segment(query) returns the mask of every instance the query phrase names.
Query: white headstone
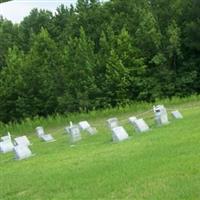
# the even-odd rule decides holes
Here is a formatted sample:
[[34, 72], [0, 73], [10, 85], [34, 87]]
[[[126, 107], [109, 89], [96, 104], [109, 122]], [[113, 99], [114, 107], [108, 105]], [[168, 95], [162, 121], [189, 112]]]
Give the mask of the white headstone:
[[36, 131], [37, 135], [39, 138], [43, 135], [45, 135], [45, 133], [43, 127], [39, 126], [40, 127], [36, 127]]
[[114, 142], [118, 142], [128, 139], [129, 135], [128, 137], [128, 134], [125, 129], [121, 126], [117, 127], [116, 127], [112, 129], [112, 137]]
[[91, 127], [89, 123], [86, 121], [83, 121], [79, 122], [79, 125], [82, 130], [85, 130]]
[[108, 125], [110, 129], [112, 129], [116, 127], [119, 127], [119, 123], [117, 118], [111, 118], [107, 120]]
[[46, 135], [42, 135], [41, 138], [43, 141], [47, 142], [51, 142], [55, 141], [55, 140], [51, 134], [44, 134]]
[[168, 118], [167, 112], [166, 108], [162, 105], [157, 105], [159, 106], [154, 106], [153, 108], [155, 116], [155, 119], [158, 125], [165, 125], [169, 123]]
[[149, 131], [149, 127], [145, 121], [143, 120], [145, 119], [140, 118], [142, 119], [139, 119], [135, 120], [133, 124], [137, 132], [144, 132]]
[[2, 136], [1, 139], [3, 141], [7, 141], [7, 140], [11, 141], [11, 136], [9, 132], [8, 133], [6, 136]]
[[171, 112], [174, 118], [177, 119], [182, 119], [183, 117], [181, 113], [177, 110], [175, 111], [173, 111]]
[[82, 139], [81, 136], [80, 130], [78, 125], [72, 125], [74, 126], [70, 127], [70, 135], [69, 133], [70, 137], [70, 141], [72, 142], [76, 142]]
[[26, 136], [20, 136], [22, 137], [18, 137], [14, 139], [15, 143], [18, 145], [27, 146], [31, 145], [30, 142]]
[[18, 160], [21, 160], [29, 157], [32, 156], [31, 150], [27, 147], [29, 146], [20, 145], [18, 145], [14, 147], [15, 158]]
[[0, 143], [0, 152], [5, 153], [13, 151], [14, 146], [11, 140], [6, 140], [1, 142]]
[[136, 120], [138, 119], [134, 116], [130, 117], [129, 118], [129, 122], [133, 124], [135, 120]]
[[93, 135], [97, 133], [97, 132], [96, 128], [92, 127], [90, 127], [85, 130], [91, 135]]

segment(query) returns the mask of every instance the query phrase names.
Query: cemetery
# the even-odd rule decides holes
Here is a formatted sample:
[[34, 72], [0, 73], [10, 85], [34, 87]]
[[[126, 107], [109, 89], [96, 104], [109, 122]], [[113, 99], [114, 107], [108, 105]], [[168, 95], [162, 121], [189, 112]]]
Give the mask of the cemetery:
[[[64, 187], [69, 188], [68, 183], [72, 183], [82, 188], [77, 190], [77, 195], [66, 191], [63, 195], [67, 195], [69, 199], [79, 199], [78, 195], [80, 194], [89, 198], [95, 197], [97, 190], [93, 190], [87, 191], [87, 186], [83, 185], [74, 177], [81, 176], [81, 180], [88, 180], [88, 188], [93, 188], [93, 185], [96, 180], [96, 174], [90, 171], [90, 169], [97, 169], [101, 171], [101, 177], [112, 187], [120, 191], [121, 187], [125, 187], [124, 182], [126, 179], [132, 186], [136, 183], [131, 178], [135, 173], [138, 175], [134, 178], [138, 181], [137, 176], [144, 176], [140, 175], [141, 163], [145, 166], [149, 166], [151, 152], [157, 155], [159, 159], [163, 159], [171, 147], [171, 142], [178, 142], [181, 135], [187, 135], [186, 140], [189, 136], [187, 133], [192, 131], [186, 122], [199, 124], [199, 120], [195, 117], [200, 114], [200, 109], [184, 111], [181, 109], [169, 109], [163, 105], [147, 107], [150, 111], [143, 114], [132, 112], [131, 110], [124, 113], [113, 115], [102, 120], [101, 118], [87, 120], [79, 120], [68, 123], [57, 129], [44, 129], [53, 134], [47, 134], [42, 126], [37, 126], [31, 135], [17, 136], [9, 133], [1, 136], [0, 147], [0, 170], [6, 172], [6, 165], [10, 164], [14, 169], [17, 162], [22, 168], [18, 171], [25, 176], [27, 172], [23, 168], [30, 162], [29, 170], [33, 171], [35, 167], [42, 167], [40, 170], [42, 176], [47, 177], [44, 179], [36, 179], [34, 184], [38, 191], [37, 195], [43, 196], [45, 198], [51, 197], [54, 193], [50, 192], [45, 195], [39, 187], [40, 184], [45, 184], [49, 188], [55, 187], [57, 196], [62, 187], [58, 184], [50, 185], [53, 183], [47, 174], [59, 174], [55, 181], [62, 182]], [[151, 170], [151, 175], [154, 181], [158, 181], [156, 168], [160, 169], [155, 161], [150, 168], [144, 167], [144, 171]], [[20, 191], [27, 184], [31, 184], [31, 177], [26, 184], [23, 179], [19, 176], [16, 180], [20, 183], [14, 187]], [[163, 177], [163, 181], [167, 181], [168, 174], [173, 172], [168, 169], [168, 163], [172, 163], [169, 159], [162, 167], [167, 177]], [[97, 187], [101, 195], [106, 195], [106, 199], [110, 199], [110, 194], [106, 194], [98, 185]], [[119, 170], [126, 169], [129, 177], [121, 175]], [[123, 180], [123, 185], [120, 180], [111, 178], [114, 174]], [[40, 140], [47, 142], [52, 141], [56, 142], [45, 145]], [[169, 156], [179, 156], [172, 151]], [[119, 197], [121, 192], [116, 192], [114, 197]], [[176, 134], [176, 129], [180, 129], [180, 135]], [[7, 182], [5, 176], [0, 181]], [[65, 180], [65, 177], [71, 177], [72, 180]], [[191, 133], [196, 135], [199, 129]], [[142, 159], [141, 161], [137, 155], [141, 155]], [[91, 172], [94, 177], [89, 177]], [[180, 192], [178, 187], [175, 192]], [[138, 199], [140, 199], [140, 193], [138, 193]], [[12, 198], [16, 197], [13, 192]], [[183, 157], [182, 162], [186, 163]], [[105, 173], [108, 169], [109, 174]], [[49, 152], [44, 155], [43, 152]], [[58, 140], [54, 140], [55, 136]], [[178, 166], [176, 170], [178, 174]], [[69, 169], [73, 169], [71, 173]], [[62, 199], [62, 195], [58, 199]], [[35, 163], [34, 166], [30, 163]], [[186, 148], [184, 146], [179, 148]], [[192, 142], [198, 142], [197, 140]]]

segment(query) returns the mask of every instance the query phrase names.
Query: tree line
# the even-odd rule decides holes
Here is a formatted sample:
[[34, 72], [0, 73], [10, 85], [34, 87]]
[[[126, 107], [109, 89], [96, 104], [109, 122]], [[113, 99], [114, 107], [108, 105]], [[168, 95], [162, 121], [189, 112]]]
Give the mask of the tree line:
[[57, 13], [53, 15], [50, 11], [33, 9], [29, 15], [20, 24], [15, 24], [1, 17], [0, 22], [0, 122], [17, 121], [28, 117], [43, 116], [59, 113], [79, 112], [116, 106], [130, 103], [136, 101], [153, 101], [158, 98], [170, 98], [174, 96], [186, 96], [199, 93], [200, 89], [200, 0], [112, 0], [102, 3], [98, 0], [78, 0], [76, 6], [67, 7], [63, 5], [57, 8]]

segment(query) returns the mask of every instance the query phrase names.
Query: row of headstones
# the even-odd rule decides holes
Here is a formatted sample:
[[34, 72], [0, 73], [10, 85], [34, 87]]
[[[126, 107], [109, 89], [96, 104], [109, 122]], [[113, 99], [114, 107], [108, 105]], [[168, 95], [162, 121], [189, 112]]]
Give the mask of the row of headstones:
[[[15, 138], [13, 142], [12, 141], [10, 133], [7, 134], [9, 135], [1, 137], [0, 147], [0, 151], [4, 153], [14, 151], [15, 155], [15, 158], [19, 160], [27, 158], [33, 155], [29, 147], [31, 144], [27, 137], [23, 136]], [[70, 121], [70, 126], [65, 127], [65, 131], [69, 134], [70, 138], [70, 142], [74, 143], [75, 142], [82, 140], [81, 131], [85, 131], [92, 135], [96, 134], [97, 132], [96, 128], [90, 126], [90, 124], [86, 121], [82, 121], [77, 124], [73, 125]], [[122, 125], [121, 127], [117, 118], [111, 118], [107, 120], [108, 126], [111, 129], [112, 133], [112, 138], [114, 142], [117, 142], [125, 140], [129, 138], [130, 137]], [[166, 108], [162, 105], [160, 105], [153, 108], [155, 119], [158, 125], [164, 125], [169, 123]], [[150, 130], [150, 129], [146, 122], [141, 118], [137, 119], [135, 116], [129, 118], [129, 122], [133, 125], [137, 133], [138, 132], [146, 132]], [[46, 134], [42, 126], [36, 128], [37, 137], [46, 142], [51, 142], [56, 141], [51, 134]], [[182, 119], [183, 117], [180, 112], [176, 110], [172, 112], [172, 115], [177, 119]]]
[[[124, 127], [119, 125], [119, 122], [117, 118], [111, 118], [107, 120], [108, 125], [112, 132], [112, 138], [114, 142], [117, 142], [125, 140], [129, 138], [129, 136]], [[157, 105], [159, 106], [154, 106], [153, 108], [156, 124], [160, 126], [163, 125], [169, 124], [168, 116], [166, 108], [162, 105]], [[129, 122], [133, 125], [136, 131], [136, 132], [140, 132], [140, 133], [149, 131], [150, 129], [148, 125], [144, 120], [145, 119], [141, 118], [138, 119], [134, 116], [129, 118]], [[182, 119], [183, 117], [181, 113], [177, 110], [171, 112], [172, 116], [176, 119]]]
[[[5, 136], [1, 137], [0, 146], [0, 152], [4, 153], [13, 152], [15, 153], [15, 159], [20, 160], [27, 158], [33, 155], [29, 147], [31, 144], [27, 137], [28, 136], [22, 136], [15, 138], [14, 138], [13, 142], [10, 133], [8, 132], [9, 133]], [[79, 140], [81, 140], [81, 135], [80, 130], [87, 131], [90, 135], [94, 135], [97, 131], [96, 128], [91, 127], [89, 123], [87, 121], [83, 121], [78, 124], [79, 125], [74, 125], [71, 123], [70, 122], [70, 126], [65, 128], [65, 130], [69, 133], [71, 141], [71, 142], [75, 142]], [[38, 138], [45, 142], [52, 142], [56, 141], [51, 134], [46, 134], [43, 128], [43, 127], [40, 126], [36, 128], [36, 133], [38, 137]]]

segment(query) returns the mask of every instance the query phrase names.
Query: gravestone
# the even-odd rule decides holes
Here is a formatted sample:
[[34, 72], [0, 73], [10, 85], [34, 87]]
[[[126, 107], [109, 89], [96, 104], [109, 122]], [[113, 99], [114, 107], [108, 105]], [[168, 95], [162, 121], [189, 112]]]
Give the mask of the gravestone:
[[136, 132], [144, 132], [149, 131], [149, 127], [145, 121], [143, 120], [145, 119], [140, 118], [142, 119], [136, 119], [133, 123], [134, 126], [136, 130]]
[[181, 113], [177, 110], [175, 111], [173, 111], [171, 112], [173, 117], [176, 119], [183, 119], [183, 117]]
[[17, 145], [27, 146], [31, 145], [30, 142], [26, 136], [20, 136], [22, 137], [18, 137], [14, 139], [14, 141], [16, 144]]
[[164, 125], [169, 124], [168, 117], [166, 109], [163, 105], [157, 105], [159, 106], [155, 106], [153, 107], [155, 118], [155, 120], [158, 125]]
[[129, 122], [132, 124], [134, 124], [134, 121], [138, 119], [134, 116], [131, 117], [129, 117]]
[[108, 125], [110, 129], [112, 129], [116, 127], [119, 127], [119, 123], [117, 118], [111, 118], [107, 120]]
[[70, 132], [69, 137], [70, 135], [70, 142], [73, 142], [71, 143], [79, 141], [82, 139], [79, 127], [78, 125], [74, 125], [69, 128]]
[[45, 136], [45, 133], [43, 127], [39, 126], [40, 127], [36, 127], [36, 133], [39, 138], [41, 138], [44, 134]]
[[51, 134], [44, 134], [46, 135], [42, 135], [41, 138], [43, 141], [48, 142], [54, 142], [55, 140]]
[[31, 151], [28, 147], [29, 146], [20, 145], [18, 145], [14, 147], [15, 158], [18, 160], [26, 159], [27, 158], [31, 156], [32, 156], [32, 152]]
[[97, 133], [97, 132], [96, 128], [92, 127], [90, 127], [85, 130], [91, 135], [93, 135]]
[[91, 127], [89, 123], [86, 121], [83, 121], [79, 122], [79, 125], [82, 130], [85, 130]]
[[5, 153], [13, 151], [14, 146], [11, 140], [6, 140], [1, 142], [0, 143], [0, 152]]
[[112, 138], [114, 142], [118, 142], [128, 139], [129, 135], [128, 137], [128, 134], [125, 129], [121, 126], [117, 127], [116, 127], [112, 129]]
[[11, 136], [9, 132], [8, 133], [6, 136], [2, 136], [1, 139], [3, 141], [7, 141], [7, 140], [11, 141]]

